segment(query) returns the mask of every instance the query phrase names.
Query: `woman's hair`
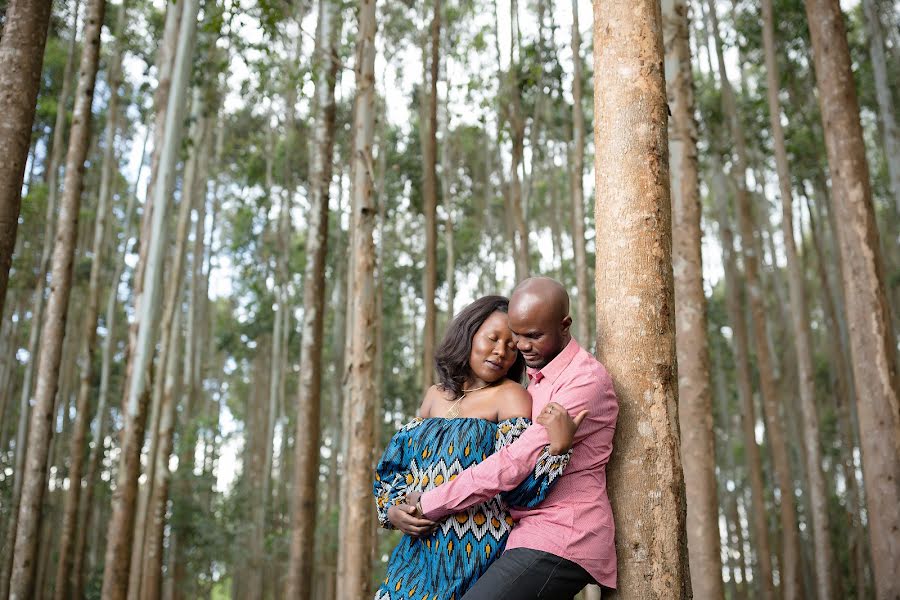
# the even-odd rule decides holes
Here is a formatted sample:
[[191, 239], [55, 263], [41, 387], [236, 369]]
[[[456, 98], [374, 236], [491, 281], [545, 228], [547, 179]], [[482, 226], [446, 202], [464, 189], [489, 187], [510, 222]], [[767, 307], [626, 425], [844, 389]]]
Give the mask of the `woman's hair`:
[[[469, 361], [472, 348], [472, 341], [475, 333], [493, 312], [507, 313], [509, 300], [502, 296], [491, 295], [477, 299], [459, 312], [449, 325], [445, 335], [435, 353], [435, 365], [439, 381], [438, 385], [441, 389], [451, 392], [455, 398], [461, 394], [465, 383], [471, 375]], [[506, 374], [506, 378], [520, 383], [524, 374], [525, 364], [523, 357], [517, 353], [516, 360]]]

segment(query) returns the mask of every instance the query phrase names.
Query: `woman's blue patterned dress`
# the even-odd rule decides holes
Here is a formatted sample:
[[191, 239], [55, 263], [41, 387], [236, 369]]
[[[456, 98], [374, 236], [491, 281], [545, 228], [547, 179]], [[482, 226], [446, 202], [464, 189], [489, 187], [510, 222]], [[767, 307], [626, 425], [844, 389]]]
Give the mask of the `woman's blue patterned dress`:
[[[404, 535], [391, 556], [386, 576], [375, 596], [376, 600], [459, 600], [501, 553], [514, 523], [506, 506], [529, 507], [538, 505], [567, 465], [570, 454], [553, 456], [545, 449], [531, 475], [515, 489], [445, 519], [430, 537], [417, 539]], [[392, 528], [386, 514], [390, 506], [403, 502], [406, 494], [415, 491], [426, 491], [454, 478], [461, 472], [517, 439], [532, 422], [525, 417], [497, 422], [477, 418], [416, 418], [398, 431], [390, 441], [377, 467], [374, 488], [378, 517], [383, 527]]]

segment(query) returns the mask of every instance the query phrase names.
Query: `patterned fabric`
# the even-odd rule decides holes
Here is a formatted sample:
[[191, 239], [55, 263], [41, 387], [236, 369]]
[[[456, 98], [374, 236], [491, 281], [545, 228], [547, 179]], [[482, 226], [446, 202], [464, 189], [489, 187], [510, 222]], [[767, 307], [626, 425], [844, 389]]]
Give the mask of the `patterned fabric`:
[[[554, 456], [545, 448], [534, 471], [515, 489], [447, 517], [430, 537], [417, 539], [404, 535], [391, 557], [386, 576], [375, 596], [376, 600], [459, 600], [501, 553], [514, 523], [509, 514], [508, 506], [533, 507], [542, 501], [569, 462], [570, 454]], [[459, 473], [516, 440], [532, 422], [524, 417], [498, 423], [476, 418], [416, 418], [398, 431], [388, 445], [376, 469], [374, 492], [379, 521], [385, 528], [392, 528], [386, 514], [391, 505], [402, 503], [408, 492], [430, 490], [456, 478]]]

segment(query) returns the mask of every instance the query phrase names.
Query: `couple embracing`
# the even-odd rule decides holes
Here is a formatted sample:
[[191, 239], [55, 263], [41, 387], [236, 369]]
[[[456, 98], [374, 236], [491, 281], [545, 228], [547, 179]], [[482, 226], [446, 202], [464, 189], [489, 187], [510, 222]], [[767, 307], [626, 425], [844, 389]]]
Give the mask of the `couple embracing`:
[[[406, 533], [391, 556], [386, 575], [376, 595], [376, 600], [487, 600], [570, 599], [590, 582], [610, 588], [616, 587], [616, 563], [612, 514], [606, 491], [605, 468], [610, 456], [618, 406], [612, 383], [604, 367], [570, 336], [569, 298], [561, 283], [539, 276], [518, 284], [510, 299], [488, 295], [467, 306], [453, 319], [435, 357], [439, 383], [428, 390], [416, 418], [395, 433], [376, 469], [374, 492], [380, 524]], [[527, 373], [527, 390], [519, 385]]]

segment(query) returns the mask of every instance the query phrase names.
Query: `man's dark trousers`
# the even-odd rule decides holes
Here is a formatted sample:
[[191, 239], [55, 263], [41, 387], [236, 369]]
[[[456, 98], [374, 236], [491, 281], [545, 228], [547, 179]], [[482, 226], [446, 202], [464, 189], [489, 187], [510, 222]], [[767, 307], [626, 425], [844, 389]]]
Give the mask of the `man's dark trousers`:
[[543, 551], [524, 548], [515, 548], [503, 552], [499, 558], [464, 596], [462, 600], [570, 600], [586, 585], [593, 582], [593, 578], [579, 565], [571, 561]]

